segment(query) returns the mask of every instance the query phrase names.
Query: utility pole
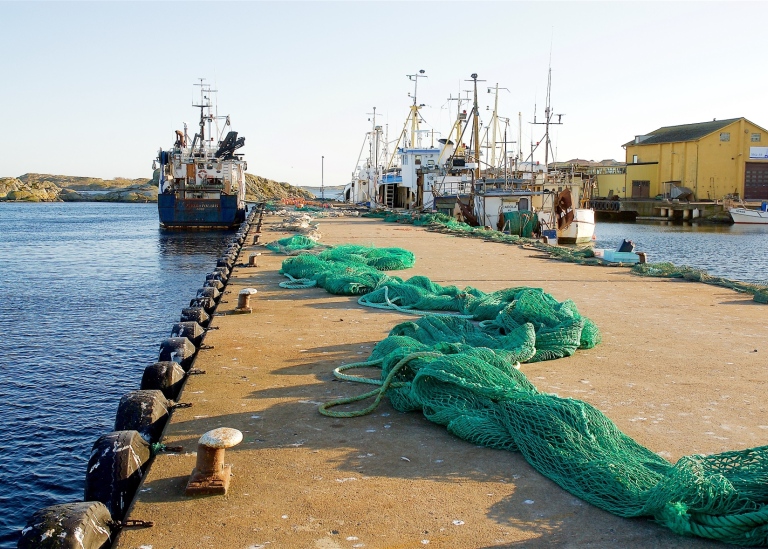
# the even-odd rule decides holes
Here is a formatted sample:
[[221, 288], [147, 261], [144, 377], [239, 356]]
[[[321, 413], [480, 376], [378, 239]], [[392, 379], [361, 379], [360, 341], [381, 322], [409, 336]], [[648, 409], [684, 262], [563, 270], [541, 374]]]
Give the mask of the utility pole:
[[325, 201], [324, 192], [324, 156], [321, 156], [321, 201], [323, 202]]

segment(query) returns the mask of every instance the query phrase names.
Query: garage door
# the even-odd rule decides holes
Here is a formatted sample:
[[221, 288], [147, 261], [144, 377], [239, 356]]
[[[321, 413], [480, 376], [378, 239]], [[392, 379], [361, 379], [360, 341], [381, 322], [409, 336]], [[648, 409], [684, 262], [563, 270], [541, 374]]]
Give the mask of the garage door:
[[744, 200], [768, 200], [768, 163], [746, 163], [745, 176]]
[[650, 198], [650, 180], [632, 180], [632, 198]]

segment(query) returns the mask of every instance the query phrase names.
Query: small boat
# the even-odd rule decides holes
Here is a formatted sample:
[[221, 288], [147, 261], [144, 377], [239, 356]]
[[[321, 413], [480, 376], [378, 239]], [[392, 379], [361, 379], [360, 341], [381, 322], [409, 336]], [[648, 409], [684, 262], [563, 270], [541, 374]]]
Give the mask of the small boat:
[[[230, 126], [229, 116], [219, 117], [214, 114], [211, 96], [214, 91], [200, 78], [200, 103], [192, 105], [200, 109], [199, 129], [190, 142], [185, 123], [184, 131], [176, 130], [176, 139], [172, 149], [159, 151], [153, 169], [159, 164], [158, 191], [158, 209], [160, 226], [170, 229], [234, 229], [245, 219], [245, 174], [247, 167], [242, 155], [234, 152], [244, 145], [244, 139], [234, 131], [227, 131]], [[219, 120], [224, 120], [223, 128], [219, 131]]]
[[730, 208], [729, 213], [735, 224], [768, 224], [768, 202], [763, 202], [760, 210], [748, 209], [744, 207]]
[[589, 208], [580, 207], [572, 208], [571, 190], [566, 188], [559, 193], [555, 210], [557, 230], [557, 240], [558, 244], [579, 244], [591, 242], [595, 231], [595, 223], [594, 210]]

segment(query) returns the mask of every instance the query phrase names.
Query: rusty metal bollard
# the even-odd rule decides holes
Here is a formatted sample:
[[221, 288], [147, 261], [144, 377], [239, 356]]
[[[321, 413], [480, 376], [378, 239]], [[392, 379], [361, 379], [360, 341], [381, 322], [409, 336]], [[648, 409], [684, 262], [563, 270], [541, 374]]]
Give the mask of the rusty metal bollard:
[[258, 266], [257, 262], [258, 258], [261, 254], [262, 253], [254, 253], [249, 256], [249, 266], [253, 267], [257, 267]]
[[185, 495], [223, 495], [227, 493], [231, 475], [231, 465], [224, 465], [225, 449], [239, 444], [243, 438], [242, 433], [237, 429], [221, 427], [207, 432], [199, 439], [198, 446], [196, 466], [187, 484]]
[[250, 297], [256, 294], [258, 290], [251, 288], [244, 288], [239, 292], [238, 297], [238, 304], [235, 310], [236, 313], [251, 313], [252, 311], [250, 304]]

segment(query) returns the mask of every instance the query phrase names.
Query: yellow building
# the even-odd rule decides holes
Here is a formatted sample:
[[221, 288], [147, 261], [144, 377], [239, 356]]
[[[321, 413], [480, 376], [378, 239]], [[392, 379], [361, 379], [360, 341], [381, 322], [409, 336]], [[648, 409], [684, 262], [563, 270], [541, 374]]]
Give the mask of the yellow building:
[[632, 141], [623, 145], [626, 152], [626, 178], [624, 192], [616, 194], [624, 198], [652, 198], [658, 195], [674, 197], [686, 188], [691, 191], [695, 200], [720, 199], [728, 195], [735, 195], [746, 200], [768, 200], [768, 131], [742, 117], [738, 118], [660, 128], [646, 135], [639, 135]]

